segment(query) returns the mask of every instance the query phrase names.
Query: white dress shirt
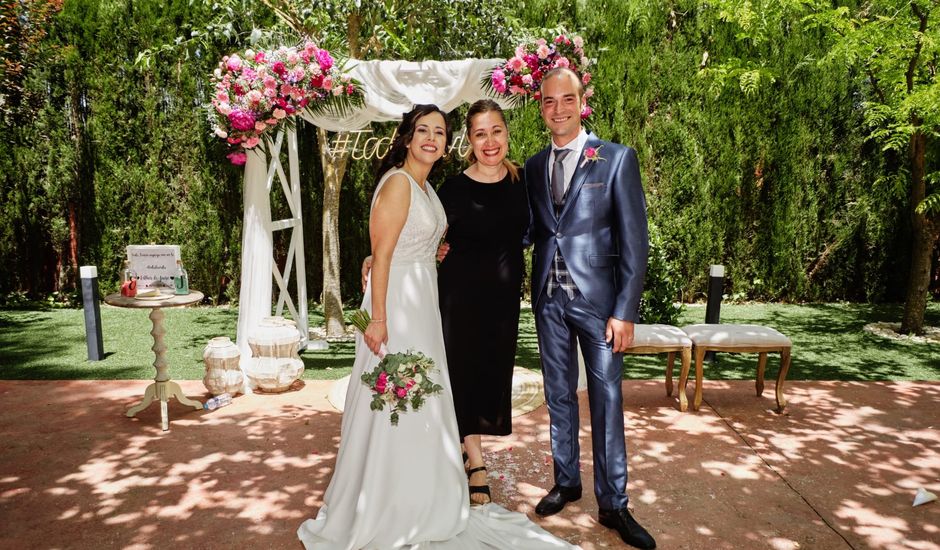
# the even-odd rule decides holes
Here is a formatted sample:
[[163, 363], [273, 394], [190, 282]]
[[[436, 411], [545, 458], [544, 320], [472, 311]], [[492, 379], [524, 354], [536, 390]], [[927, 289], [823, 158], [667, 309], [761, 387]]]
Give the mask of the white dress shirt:
[[554, 164], [556, 149], [567, 149], [571, 150], [562, 163], [564, 170], [564, 190], [567, 192], [574, 173], [582, 159], [582, 152], [587, 140], [587, 132], [582, 128], [576, 138], [561, 148], [555, 144], [553, 140], [551, 145], [552, 149], [549, 160], [549, 174], [551, 174]]

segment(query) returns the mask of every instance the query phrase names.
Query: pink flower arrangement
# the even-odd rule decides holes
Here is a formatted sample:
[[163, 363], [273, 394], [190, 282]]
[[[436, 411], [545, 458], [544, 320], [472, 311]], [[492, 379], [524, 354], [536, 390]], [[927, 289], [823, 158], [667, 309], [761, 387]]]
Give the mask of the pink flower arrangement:
[[210, 116], [215, 135], [237, 150], [227, 156], [234, 165], [244, 164], [246, 157], [244, 150], [254, 148], [267, 133], [299, 112], [318, 103], [347, 100], [361, 102], [360, 86], [347, 75], [338, 74], [331, 54], [310, 41], [300, 47], [282, 47], [272, 51], [254, 51], [250, 49], [241, 54], [237, 53], [224, 57], [215, 71], [212, 80], [215, 89], [211, 103]]
[[[543, 76], [553, 69], [563, 67], [569, 68], [579, 75], [585, 87], [585, 100], [593, 95], [593, 87], [587, 87], [593, 77], [588, 70], [593, 61], [585, 55], [583, 39], [579, 36], [562, 34], [549, 41], [541, 38], [531, 42], [518, 45], [515, 50], [514, 55], [493, 69], [486, 83], [496, 94], [540, 100], [539, 90]], [[593, 112], [586, 102], [581, 114], [582, 119], [586, 118]]]

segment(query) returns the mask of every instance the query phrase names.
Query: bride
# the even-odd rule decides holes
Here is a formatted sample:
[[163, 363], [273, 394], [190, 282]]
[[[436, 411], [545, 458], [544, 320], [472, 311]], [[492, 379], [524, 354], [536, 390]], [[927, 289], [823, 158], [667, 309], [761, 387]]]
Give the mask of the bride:
[[[364, 335], [357, 338], [356, 356], [347, 393], [341, 429], [341, 441], [332, 478], [316, 518], [303, 522], [297, 534], [308, 550], [530, 549], [575, 548], [546, 532], [523, 516], [492, 503], [471, 508], [460, 449], [458, 432], [447, 368], [438, 303], [435, 253], [446, 228], [445, 211], [426, 179], [435, 163], [443, 157], [450, 140], [450, 124], [437, 105], [419, 105], [404, 115], [391, 147], [382, 164], [369, 218], [373, 263], [362, 306], [373, 318]], [[391, 425], [388, 410], [370, 410], [371, 392], [359, 379], [363, 372], [371, 372], [379, 362], [377, 355], [383, 343], [391, 353], [413, 350], [422, 352], [435, 361], [434, 381], [444, 387], [443, 392], [430, 396], [419, 410], [402, 413], [397, 427]]]

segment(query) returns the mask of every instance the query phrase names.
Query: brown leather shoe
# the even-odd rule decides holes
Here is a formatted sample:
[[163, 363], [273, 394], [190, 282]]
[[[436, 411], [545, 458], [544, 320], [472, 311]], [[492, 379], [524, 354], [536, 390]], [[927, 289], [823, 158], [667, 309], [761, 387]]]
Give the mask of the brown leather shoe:
[[564, 487], [559, 485], [555, 485], [546, 496], [541, 499], [535, 509], [536, 514], [543, 516], [549, 516], [558, 513], [564, 508], [567, 503], [579, 500], [582, 494], [582, 489], [581, 485], [574, 487]]
[[599, 510], [599, 523], [609, 528], [616, 530], [624, 542], [630, 545], [643, 550], [652, 550], [656, 548], [656, 544], [653, 538], [632, 516], [626, 508], [614, 510]]

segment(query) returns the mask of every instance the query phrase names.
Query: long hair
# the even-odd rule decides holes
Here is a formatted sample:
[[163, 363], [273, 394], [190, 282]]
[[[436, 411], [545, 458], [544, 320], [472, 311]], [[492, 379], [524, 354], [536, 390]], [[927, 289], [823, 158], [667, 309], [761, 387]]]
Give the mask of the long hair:
[[[490, 112], [494, 112], [498, 114], [504, 126], [506, 126], [508, 133], [508, 126], [502, 108], [495, 101], [488, 99], [481, 99], [472, 104], [468, 110], [465, 120], [465, 126], [468, 138], [468, 140], [471, 134], [472, 120], [478, 115]], [[508, 158], [504, 158], [502, 162], [509, 174], [512, 182], [516, 182], [519, 178], [519, 173], [518, 166]], [[467, 155], [467, 161], [472, 164], [478, 161], [471, 146]]]
[[[452, 133], [451, 124], [446, 114], [437, 106], [433, 104], [418, 104], [412, 110], [404, 114], [402, 121], [398, 126], [395, 132], [395, 136], [389, 148], [388, 152], [382, 160], [375, 177], [376, 185], [385, 173], [394, 168], [401, 168], [406, 160], [408, 149], [407, 147], [414, 135], [416, 123], [418, 119], [434, 112], [440, 113], [444, 119], [446, 132], [445, 152], [451, 143]], [[436, 168], [443, 156], [434, 164]]]

